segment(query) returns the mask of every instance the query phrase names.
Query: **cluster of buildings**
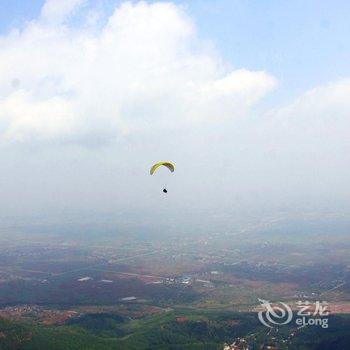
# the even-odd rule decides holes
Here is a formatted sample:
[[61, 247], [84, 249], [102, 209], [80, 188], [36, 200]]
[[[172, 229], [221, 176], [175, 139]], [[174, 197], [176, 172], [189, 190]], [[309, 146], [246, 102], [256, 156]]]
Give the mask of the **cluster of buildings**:
[[243, 338], [238, 338], [231, 344], [224, 344], [223, 350], [250, 350], [251, 348], [248, 344], [246, 340]]
[[44, 309], [37, 305], [21, 305], [17, 306], [11, 306], [0, 309], [0, 317], [11, 319], [22, 320], [31, 319], [47, 325], [59, 324], [63, 324], [72, 317], [75, 317], [79, 314], [75, 311], [69, 310], [62, 310]]

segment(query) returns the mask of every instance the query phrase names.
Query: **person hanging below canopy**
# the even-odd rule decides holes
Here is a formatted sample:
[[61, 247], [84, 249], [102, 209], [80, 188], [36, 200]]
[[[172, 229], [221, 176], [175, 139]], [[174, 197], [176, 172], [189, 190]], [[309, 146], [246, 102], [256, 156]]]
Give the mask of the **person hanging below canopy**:
[[[169, 169], [172, 174], [175, 170], [175, 166], [172, 162], [166, 161], [162, 161], [164, 162], [159, 162], [153, 165], [150, 170], [150, 175], [152, 175], [161, 167], [165, 167]], [[163, 193], [167, 193], [168, 192], [166, 186], [164, 186], [163, 191]]]

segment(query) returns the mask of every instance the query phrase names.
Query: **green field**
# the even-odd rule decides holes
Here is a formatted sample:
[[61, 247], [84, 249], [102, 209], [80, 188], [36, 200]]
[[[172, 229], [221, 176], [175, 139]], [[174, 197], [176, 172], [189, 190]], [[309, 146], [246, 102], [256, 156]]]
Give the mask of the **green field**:
[[330, 326], [327, 330], [315, 327], [307, 327], [300, 332], [286, 344], [286, 340], [293, 329], [289, 326], [281, 327], [274, 337], [269, 337], [267, 328], [259, 324], [256, 314], [250, 313], [233, 314], [228, 312], [219, 312], [180, 310], [174, 310], [161, 315], [148, 316], [137, 320], [132, 320], [113, 314], [104, 313], [94, 314], [87, 314], [70, 321], [68, 325], [48, 327], [30, 324], [0, 320], [0, 350], [7, 350], [19, 349], [28, 350], [58, 350], [65, 349], [69, 350], [82, 349], [92, 350], [97, 349], [105, 350], [114, 349], [222, 349], [224, 342], [229, 342], [238, 337], [244, 337], [251, 342], [252, 349], [257, 349], [264, 344], [269, 344], [273, 338], [275, 344], [281, 349], [345, 349], [350, 347], [350, 317], [331, 317], [329, 321]]

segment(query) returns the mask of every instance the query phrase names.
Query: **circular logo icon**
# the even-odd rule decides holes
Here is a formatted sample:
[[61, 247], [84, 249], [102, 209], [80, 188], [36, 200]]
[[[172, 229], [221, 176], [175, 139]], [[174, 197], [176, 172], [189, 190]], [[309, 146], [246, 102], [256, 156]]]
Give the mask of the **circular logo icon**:
[[263, 311], [259, 311], [258, 316], [261, 323], [266, 326], [271, 328], [274, 326], [283, 325], [288, 324], [292, 320], [293, 314], [292, 310], [291, 310], [290, 306], [283, 302], [275, 303], [273, 307], [270, 302], [259, 298], [260, 304], [266, 309]]

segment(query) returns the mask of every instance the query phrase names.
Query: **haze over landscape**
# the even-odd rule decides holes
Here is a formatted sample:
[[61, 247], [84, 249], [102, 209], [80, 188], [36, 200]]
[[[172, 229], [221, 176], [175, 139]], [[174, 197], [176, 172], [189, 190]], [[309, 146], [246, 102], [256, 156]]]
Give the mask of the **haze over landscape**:
[[[0, 1], [0, 349], [40, 349], [55, 333], [67, 340], [66, 349], [207, 349], [223, 349], [224, 343], [237, 345], [231, 349], [261, 349], [272, 344], [279, 349], [347, 349], [350, 311], [349, 269], [350, 189], [350, 4], [346, 1], [295, 1], [291, 2], [211, 0], [179, 1], [50, 0]], [[294, 304], [301, 299], [330, 302], [334, 315], [331, 334], [315, 328], [286, 328], [278, 333], [267, 333], [256, 317], [260, 298]], [[167, 160], [174, 162], [176, 169], [171, 175], [165, 168], [150, 177], [149, 170], [154, 163]], [[49, 349], [60, 349], [61, 344], [50, 343]]]

